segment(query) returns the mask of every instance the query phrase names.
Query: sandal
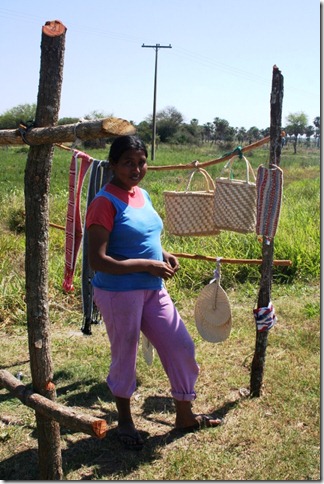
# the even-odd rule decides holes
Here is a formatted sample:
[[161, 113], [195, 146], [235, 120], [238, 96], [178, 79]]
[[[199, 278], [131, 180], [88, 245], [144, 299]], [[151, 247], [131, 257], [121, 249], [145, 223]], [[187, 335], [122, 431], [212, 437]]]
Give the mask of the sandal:
[[143, 448], [144, 442], [138, 431], [134, 428], [132, 429], [130, 428], [129, 430], [123, 429], [125, 430], [119, 429], [117, 431], [119, 440], [123, 444], [126, 449], [131, 450], [142, 450]]
[[[188, 433], [193, 432], [207, 428], [214, 428], [214, 427], [222, 425], [223, 421], [223, 419], [219, 418], [215, 418], [208, 416], [204, 414], [199, 414], [201, 415], [196, 415], [196, 424], [190, 426], [178, 428], [176, 429], [184, 433]], [[212, 422], [216, 422], [213, 425]]]

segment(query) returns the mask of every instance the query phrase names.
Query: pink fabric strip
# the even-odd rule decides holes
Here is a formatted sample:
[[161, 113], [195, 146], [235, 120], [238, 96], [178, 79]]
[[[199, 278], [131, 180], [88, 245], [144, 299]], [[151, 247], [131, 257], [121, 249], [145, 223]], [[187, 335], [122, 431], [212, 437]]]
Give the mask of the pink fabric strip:
[[[80, 203], [81, 194], [84, 178], [93, 160], [89, 155], [74, 149], [70, 165], [69, 178], [69, 195], [66, 222], [65, 235], [65, 263], [63, 287], [65, 291], [69, 292], [74, 290], [73, 279], [78, 252], [80, 247], [83, 233], [82, 229]], [[81, 166], [78, 174], [78, 158], [81, 158]]]

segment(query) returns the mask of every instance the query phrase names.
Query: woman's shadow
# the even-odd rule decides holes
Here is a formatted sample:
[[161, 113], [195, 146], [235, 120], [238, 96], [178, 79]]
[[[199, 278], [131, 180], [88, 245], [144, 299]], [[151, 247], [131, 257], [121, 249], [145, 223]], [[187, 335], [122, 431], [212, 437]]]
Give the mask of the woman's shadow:
[[[135, 471], [142, 465], [155, 461], [160, 458], [163, 458], [162, 453], [163, 449], [174, 441], [185, 437], [184, 433], [170, 426], [167, 421], [155, 416], [157, 414], [169, 413], [174, 413], [174, 404], [172, 398], [160, 396], [153, 396], [147, 398], [144, 402], [142, 408], [142, 417], [150, 421], [167, 426], [168, 430], [157, 435], [150, 436], [149, 432], [139, 431], [145, 442], [143, 449], [139, 451], [125, 449], [122, 443], [118, 440], [116, 427], [108, 431], [105, 438], [101, 440], [90, 438], [82, 440], [70, 445], [67, 449], [63, 451], [63, 463], [65, 472], [71, 472], [83, 466], [83, 468], [90, 467], [89, 472], [80, 479], [106, 478], [118, 476], [119, 479], [127, 479], [128, 474]], [[240, 398], [234, 401], [230, 401], [226, 403], [221, 407], [209, 414], [212, 418], [224, 418], [228, 413], [232, 409], [236, 407]], [[106, 418], [116, 420], [117, 415], [108, 414]]]
[[[174, 412], [174, 403], [172, 397], [157, 396], [147, 397], [142, 406], [142, 418], [168, 427], [166, 432], [151, 436], [148, 432], [140, 431], [145, 443], [142, 451], [127, 450], [118, 439], [116, 427], [109, 429], [105, 437], [101, 439], [86, 436], [74, 441], [72, 432], [61, 427], [61, 435], [70, 436], [66, 440], [66, 448], [62, 450], [62, 465], [64, 474], [67, 475], [74, 472], [78, 472], [78, 480], [86, 480], [112, 476], [116, 476], [127, 479], [128, 474], [139, 468], [142, 464], [146, 464], [162, 457], [162, 450], [174, 441], [182, 438], [186, 435], [174, 428], [167, 421], [155, 416]], [[38, 475], [37, 449], [33, 448], [19, 453], [0, 462], [0, 475], [3, 480], [36, 480]], [[90, 406], [97, 399], [98, 395], [104, 395], [107, 402], [107, 385], [95, 383], [87, 393], [76, 394], [67, 401], [68, 405]], [[236, 406], [241, 398], [228, 402], [214, 411], [209, 415], [214, 418], [224, 418], [230, 410]], [[109, 423], [117, 420], [117, 411], [107, 412], [103, 417]], [[60, 392], [67, 392], [72, 387], [63, 387]], [[37, 438], [37, 428], [32, 433], [33, 437]], [[113, 396], [108, 394], [108, 400], [113, 401]]]

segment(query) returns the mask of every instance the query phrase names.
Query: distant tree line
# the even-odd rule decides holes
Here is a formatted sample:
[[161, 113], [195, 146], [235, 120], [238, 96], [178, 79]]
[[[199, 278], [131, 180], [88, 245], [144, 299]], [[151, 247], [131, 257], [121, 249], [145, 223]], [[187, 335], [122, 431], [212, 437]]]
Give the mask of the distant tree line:
[[[198, 119], [194, 118], [189, 123], [185, 123], [183, 115], [173, 106], [162, 109], [156, 115], [156, 142], [182, 145], [201, 145], [207, 143], [211, 144], [216, 143], [224, 148], [231, 148], [233, 143], [250, 144], [270, 134], [270, 128], [263, 129], [253, 126], [248, 129], [241, 127], [232, 127], [226, 119], [215, 117], [213, 121], [200, 125]], [[292, 142], [296, 153], [298, 143], [304, 134], [306, 146], [310, 146], [311, 139], [315, 141], [315, 146], [320, 147], [320, 115], [313, 120], [313, 124], [309, 124], [307, 115], [302, 112], [288, 114], [286, 121], [288, 123], [282, 127], [286, 134], [283, 140], [283, 144]], [[35, 117], [36, 109], [36, 104], [23, 104], [12, 108], [0, 115], [0, 129], [14, 129], [18, 127], [20, 122], [31, 123]], [[147, 143], [151, 143], [153, 119], [149, 115], [146, 119], [137, 124], [133, 122], [139, 136]], [[59, 119], [59, 124], [73, 124], [84, 120], [98, 119], [112, 116], [97, 111], [93, 111], [82, 118], [66, 117]], [[84, 147], [105, 147], [106, 139], [84, 142]]]

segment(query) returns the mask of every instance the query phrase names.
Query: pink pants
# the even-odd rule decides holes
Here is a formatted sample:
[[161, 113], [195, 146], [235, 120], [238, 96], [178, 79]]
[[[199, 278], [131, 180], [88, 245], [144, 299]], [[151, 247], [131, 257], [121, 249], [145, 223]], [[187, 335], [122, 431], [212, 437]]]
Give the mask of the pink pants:
[[136, 362], [140, 332], [141, 330], [156, 349], [171, 385], [171, 394], [176, 400], [185, 401], [194, 400], [196, 396], [194, 388], [199, 372], [199, 368], [196, 362], [194, 344], [169, 295], [165, 289], [157, 290], [139, 290], [120, 292], [107, 291], [94, 287], [94, 300], [101, 313], [104, 320], [111, 347], [111, 361], [107, 383], [113, 395], [123, 398], [130, 398], [136, 387]]

